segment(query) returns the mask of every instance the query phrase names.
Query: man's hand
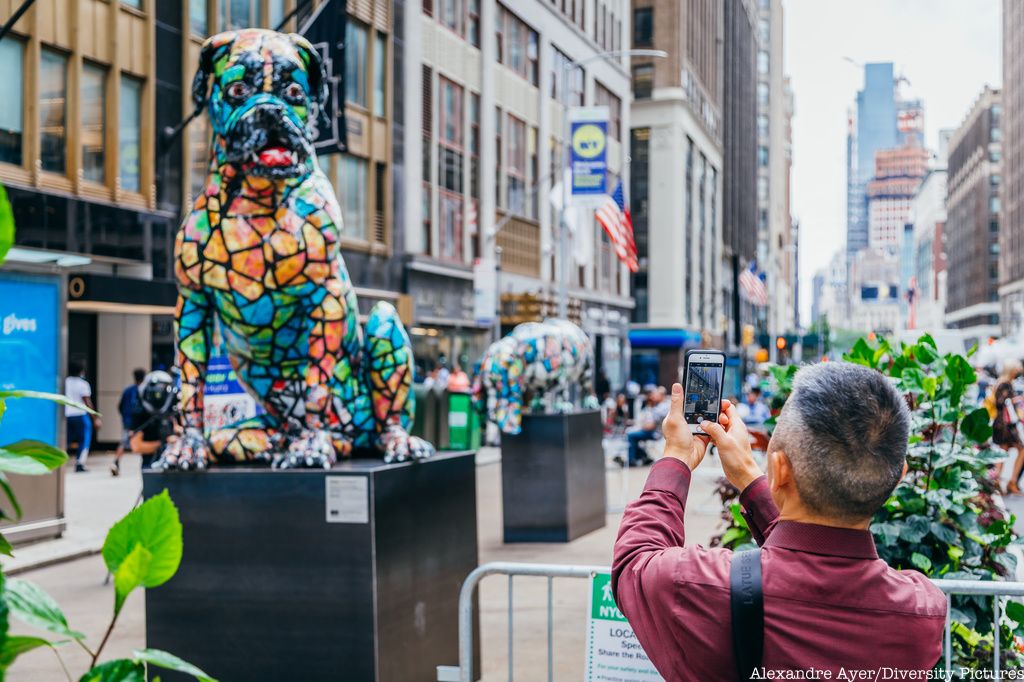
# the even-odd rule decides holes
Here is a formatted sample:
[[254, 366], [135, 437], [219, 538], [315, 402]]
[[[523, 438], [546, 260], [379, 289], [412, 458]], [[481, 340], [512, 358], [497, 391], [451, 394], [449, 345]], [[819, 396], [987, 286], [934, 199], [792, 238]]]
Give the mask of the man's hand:
[[749, 434], [735, 406], [728, 400], [722, 400], [722, 411], [718, 424], [708, 421], [701, 422], [701, 429], [711, 437], [717, 448], [724, 472], [729, 481], [741, 492], [752, 482], [763, 474], [753, 457]]
[[663, 422], [662, 428], [665, 441], [664, 456], [677, 459], [686, 464], [691, 471], [697, 467], [705, 456], [708, 442], [703, 438], [695, 438], [691, 433], [683, 415], [683, 390], [680, 384], [676, 383], [672, 385], [671, 407]]

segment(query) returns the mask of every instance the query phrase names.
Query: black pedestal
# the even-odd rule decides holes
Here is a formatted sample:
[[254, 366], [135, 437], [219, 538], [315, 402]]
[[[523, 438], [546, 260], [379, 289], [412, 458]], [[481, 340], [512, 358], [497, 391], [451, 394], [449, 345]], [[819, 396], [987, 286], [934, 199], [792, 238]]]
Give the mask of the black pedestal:
[[[146, 472], [143, 489], [147, 498], [166, 488], [179, 509], [184, 530], [184, 556], [178, 573], [167, 584], [146, 592], [147, 646], [173, 652], [221, 680], [338, 680], [396, 682], [436, 679], [436, 667], [458, 661], [458, 596], [462, 581], [478, 564], [474, 452], [443, 454], [425, 462], [387, 465], [377, 460], [348, 461], [328, 471], [219, 468], [202, 473]], [[163, 680], [192, 679], [158, 671]]]
[[606, 484], [600, 413], [597, 409], [572, 414], [552, 415], [523, 415], [522, 430], [517, 436], [502, 435], [502, 475], [504, 542], [567, 542], [606, 525]]

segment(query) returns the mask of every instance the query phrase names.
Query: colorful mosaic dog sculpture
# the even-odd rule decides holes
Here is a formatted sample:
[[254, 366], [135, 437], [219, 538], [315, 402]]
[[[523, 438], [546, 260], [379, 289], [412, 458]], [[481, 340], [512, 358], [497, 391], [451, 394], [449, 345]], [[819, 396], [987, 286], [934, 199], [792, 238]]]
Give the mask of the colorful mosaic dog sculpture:
[[[179, 292], [176, 323], [185, 435], [169, 447], [159, 464], [168, 468], [202, 468], [208, 463], [265, 461], [276, 467], [326, 466], [355, 449], [374, 449], [390, 462], [431, 456], [433, 446], [408, 434], [414, 411], [412, 354], [409, 339], [393, 307], [382, 302], [371, 310], [364, 330], [359, 326], [357, 299], [338, 245], [343, 216], [330, 183], [318, 165], [314, 148], [316, 113], [327, 95], [320, 56], [302, 36], [253, 29], [216, 34], [203, 45], [192, 93], [197, 110], [207, 105], [213, 132], [210, 172], [205, 189], [176, 237], [175, 268]], [[239, 379], [266, 411], [261, 416], [203, 434], [204, 376], [211, 353], [215, 323]]]
[[563, 320], [548, 320], [542, 323], [523, 323], [514, 328], [511, 333], [490, 346], [483, 356], [474, 385], [474, 397], [477, 409], [505, 433], [518, 434], [521, 429], [521, 417], [524, 405], [562, 412], [572, 411], [576, 405], [572, 402], [571, 385], [578, 384], [581, 388], [585, 407], [598, 407], [593, 388], [593, 354], [589, 338], [576, 324]]

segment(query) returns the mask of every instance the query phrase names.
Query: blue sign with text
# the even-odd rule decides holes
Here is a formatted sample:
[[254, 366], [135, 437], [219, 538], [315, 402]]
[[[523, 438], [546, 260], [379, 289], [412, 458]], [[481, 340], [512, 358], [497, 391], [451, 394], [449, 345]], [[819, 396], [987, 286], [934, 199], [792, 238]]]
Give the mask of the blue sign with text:
[[608, 165], [607, 160], [608, 132], [607, 114], [601, 116], [601, 112], [595, 112], [595, 116], [587, 116], [588, 110], [576, 111], [570, 126], [572, 183], [571, 192], [572, 196], [606, 194]]
[[[59, 315], [59, 287], [57, 279], [6, 274], [0, 274], [0, 390], [18, 389], [62, 393], [60, 385], [61, 371], [58, 367], [60, 330]], [[0, 445], [23, 439], [39, 440], [57, 446], [57, 406], [47, 401], [27, 400], [8, 400], [0, 429]]]

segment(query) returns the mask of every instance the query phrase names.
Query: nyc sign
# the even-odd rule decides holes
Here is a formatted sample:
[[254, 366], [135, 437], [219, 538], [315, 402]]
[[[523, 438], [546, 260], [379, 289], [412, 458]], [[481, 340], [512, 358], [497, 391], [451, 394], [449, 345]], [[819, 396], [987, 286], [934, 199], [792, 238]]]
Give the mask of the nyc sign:
[[571, 190], [572, 197], [607, 194], [607, 174], [608, 170], [607, 155], [608, 126], [609, 112], [607, 107], [576, 107], [569, 110], [571, 155], [570, 164], [572, 173]]

